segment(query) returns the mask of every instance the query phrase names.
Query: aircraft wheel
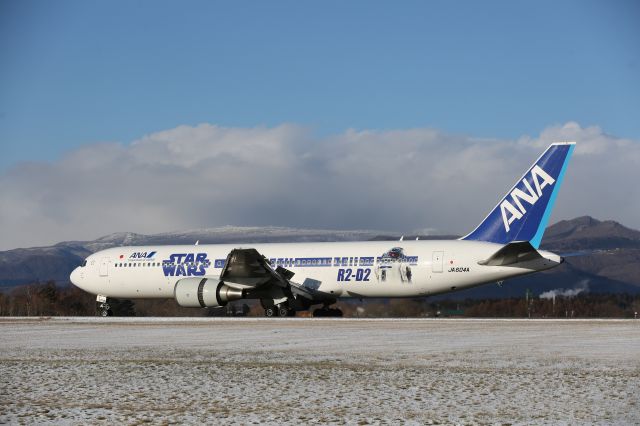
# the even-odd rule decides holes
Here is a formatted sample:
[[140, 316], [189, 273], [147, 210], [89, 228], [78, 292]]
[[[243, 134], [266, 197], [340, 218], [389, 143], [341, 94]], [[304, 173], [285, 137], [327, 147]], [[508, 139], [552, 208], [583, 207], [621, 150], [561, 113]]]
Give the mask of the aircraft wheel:
[[272, 317], [276, 316], [276, 310], [275, 306], [273, 306], [265, 308], [265, 316], [268, 317]]
[[104, 317], [113, 316], [113, 311], [108, 303], [102, 303], [97, 306], [97, 315]]
[[290, 309], [286, 306], [282, 306], [278, 307], [278, 316], [281, 317], [286, 317], [290, 316]]

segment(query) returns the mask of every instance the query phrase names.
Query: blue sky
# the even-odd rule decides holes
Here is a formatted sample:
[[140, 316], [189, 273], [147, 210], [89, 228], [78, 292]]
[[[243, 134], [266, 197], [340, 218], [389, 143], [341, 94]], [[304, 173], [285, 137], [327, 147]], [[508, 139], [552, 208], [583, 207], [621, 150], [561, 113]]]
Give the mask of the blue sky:
[[235, 127], [272, 126], [291, 122], [308, 128], [318, 135], [338, 134], [346, 129], [400, 129], [429, 127], [474, 137], [514, 139], [522, 135], [535, 135], [548, 126], [569, 121], [601, 126], [608, 133], [636, 139], [640, 137], [640, 5], [635, 1], [466, 2], [324, 2], [70, 1], [5, 1], [0, 2], [0, 113], [1, 171], [26, 160], [53, 161], [72, 148], [100, 141], [130, 142], [146, 134], [183, 125], [206, 123]]
[[636, 184], [640, 145], [640, 1], [428, 1], [410, 2], [348, 1], [64, 1], [0, 0], [0, 250], [95, 238], [120, 231], [150, 233], [227, 225], [379, 230], [403, 233], [425, 232], [467, 234], [551, 141], [572, 140], [579, 142], [550, 223], [587, 214], [640, 229], [640, 186]]

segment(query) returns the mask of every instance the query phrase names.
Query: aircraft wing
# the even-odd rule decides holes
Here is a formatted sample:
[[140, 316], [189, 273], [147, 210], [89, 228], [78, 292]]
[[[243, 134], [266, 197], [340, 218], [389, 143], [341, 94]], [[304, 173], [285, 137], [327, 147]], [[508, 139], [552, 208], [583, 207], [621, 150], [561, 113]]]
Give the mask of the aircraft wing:
[[220, 279], [231, 285], [236, 284], [242, 287], [259, 287], [274, 280], [281, 284], [280, 277], [274, 275], [273, 270], [264, 256], [254, 249], [234, 249], [228, 255], [223, 269], [220, 275]]
[[323, 293], [319, 291], [311, 286], [300, 285], [291, 281], [295, 273], [280, 266], [274, 268], [266, 258], [255, 249], [250, 248], [248, 249], [233, 249], [227, 257], [223, 270], [221, 271], [220, 280], [225, 282], [228, 286], [245, 289], [251, 288], [258, 289], [267, 288], [270, 286], [280, 287], [287, 296], [294, 297], [303, 297], [310, 300], [324, 299]]

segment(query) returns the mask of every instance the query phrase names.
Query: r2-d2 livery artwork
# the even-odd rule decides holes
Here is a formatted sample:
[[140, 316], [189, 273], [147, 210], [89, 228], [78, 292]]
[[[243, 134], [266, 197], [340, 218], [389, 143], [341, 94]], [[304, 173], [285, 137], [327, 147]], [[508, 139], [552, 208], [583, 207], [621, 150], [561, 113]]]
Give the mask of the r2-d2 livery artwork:
[[377, 259], [377, 265], [375, 268], [375, 274], [378, 282], [384, 282], [388, 280], [399, 280], [404, 283], [412, 283], [412, 273], [411, 266], [418, 264], [418, 256], [406, 256], [402, 247], [393, 247]]

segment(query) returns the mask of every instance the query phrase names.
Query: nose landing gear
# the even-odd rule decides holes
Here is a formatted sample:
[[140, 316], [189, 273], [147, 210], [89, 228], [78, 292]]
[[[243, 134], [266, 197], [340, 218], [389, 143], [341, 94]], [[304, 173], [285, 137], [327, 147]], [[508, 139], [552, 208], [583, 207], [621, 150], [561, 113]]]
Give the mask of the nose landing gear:
[[108, 299], [106, 296], [98, 295], [96, 298], [96, 314], [99, 316], [105, 317], [109, 316], [113, 316], [114, 314]]

